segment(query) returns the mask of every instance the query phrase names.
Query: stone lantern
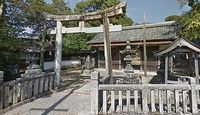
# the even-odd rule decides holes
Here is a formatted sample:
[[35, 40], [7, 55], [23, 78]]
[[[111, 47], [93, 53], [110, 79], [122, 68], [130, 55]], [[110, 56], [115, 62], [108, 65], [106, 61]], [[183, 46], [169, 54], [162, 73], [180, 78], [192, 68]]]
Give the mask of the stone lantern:
[[27, 60], [30, 60], [31, 63], [30, 64], [27, 68], [24, 75], [21, 76], [24, 77], [22, 76], [29, 77], [30, 77], [34, 75], [38, 75], [42, 74], [42, 67], [41, 69], [40, 65], [37, 64], [37, 61], [39, 61], [39, 57], [38, 56], [40, 52], [40, 49], [39, 44], [34, 43], [30, 43], [26, 46], [25, 51], [25, 52], [31, 56], [28, 57], [31, 57]]
[[132, 60], [133, 60], [132, 55], [132, 54], [136, 52], [135, 50], [131, 49], [130, 41], [127, 41], [126, 44], [126, 48], [124, 50], [120, 51], [120, 53], [125, 55], [125, 56], [124, 60], [126, 64], [123, 75], [123, 83], [127, 83], [131, 84], [136, 83], [140, 83], [140, 79], [139, 79], [135, 77], [134, 76], [134, 69], [131, 64]]
[[92, 59], [91, 61], [91, 56], [90, 55], [94, 53], [95, 53], [97, 52], [92, 52], [88, 51], [87, 54], [87, 55], [83, 68], [83, 73], [87, 75], [88, 75], [92, 72], [94, 71], [94, 65]]

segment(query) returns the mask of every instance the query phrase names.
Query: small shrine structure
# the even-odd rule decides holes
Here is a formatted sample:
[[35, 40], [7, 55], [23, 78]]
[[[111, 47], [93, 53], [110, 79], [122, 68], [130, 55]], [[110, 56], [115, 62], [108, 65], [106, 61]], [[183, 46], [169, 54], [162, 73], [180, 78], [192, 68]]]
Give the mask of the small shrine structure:
[[[156, 57], [157, 55], [159, 60], [158, 63], [159, 66], [160, 64], [160, 70], [164, 69], [163, 73], [164, 71], [165, 84], [170, 83], [193, 83], [199, 84], [199, 62], [198, 60], [200, 52], [200, 46], [197, 45], [186, 39], [182, 37], [174, 41], [172, 44], [165, 48], [154, 53]], [[174, 79], [172, 80], [168, 79], [170, 78]]]

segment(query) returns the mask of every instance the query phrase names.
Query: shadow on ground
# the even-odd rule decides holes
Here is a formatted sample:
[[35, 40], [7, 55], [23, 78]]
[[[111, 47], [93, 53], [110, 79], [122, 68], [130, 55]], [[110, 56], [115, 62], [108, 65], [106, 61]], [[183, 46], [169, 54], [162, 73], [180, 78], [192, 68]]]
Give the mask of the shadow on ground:
[[81, 71], [79, 70], [75, 71], [63, 71], [61, 74], [61, 83], [59, 87], [58, 86], [58, 91], [62, 91], [67, 89], [72, 88], [76, 86], [79, 86], [80, 87], [87, 83], [90, 79], [90, 76], [89, 75], [85, 75], [81, 74]]
[[46, 109], [36, 108], [32, 108], [31, 111], [44, 111], [44, 112], [40, 114], [42, 115], [46, 115], [53, 111], [60, 111], [64, 112], [62, 111], [67, 112], [68, 110], [69, 109], [64, 110], [66, 109], [54, 109], [60, 104], [68, 97], [76, 90], [80, 88], [80, 86], [76, 86], [76, 87], [72, 89], [69, 93], [53, 104], [53, 105]]
[[[48, 108], [47, 109], [37, 108], [32, 108], [31, 111], [44, 111], [44, 112], [40, 114], [42, 115], [46, 115], [53, 111], [63, 111], [67, 112], [69, 110], [65, 109], [67, 110], [60, 109], [56, 109], [56, 107], [72, 94], [73, 94], [75, 90], [79, 89], [84, 85], [90, 80], [90, 76], [83, 75], [82, 76], [81, 71], [63, 71], [61, 74], [61, 84], [58, 88], [58, 90], [59, 92], [67, 89], [71, 89], [71, 91], [66, 95], [60, 99]], [[46, 98], [49, 96], [46, 96], [42, 98]]]

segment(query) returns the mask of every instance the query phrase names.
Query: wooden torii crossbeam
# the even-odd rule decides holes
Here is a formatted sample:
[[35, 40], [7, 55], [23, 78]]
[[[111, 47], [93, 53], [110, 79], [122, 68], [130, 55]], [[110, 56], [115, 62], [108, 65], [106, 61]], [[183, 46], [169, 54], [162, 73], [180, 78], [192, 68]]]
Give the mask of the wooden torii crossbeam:
[[[56, 75], [55, 84], [58, 86], [60, 83], [61, 62], [62, 52], [62, 34], [65, 33], [83, 33], [81, 32], [88, 33], [98, 33], [103, 32], [104, 38], [104, 48], [105, 60], [106, 70], [106, 74], [112, 78], [112, 62], [111, 49], [111, 45], [109, 36], [109, 32], [112, 31], [121, 31], [122, 29], [121, 25], [115, 25], [117, 26], [111, 25], [110, 25], [109, 21], [109, 17], [113, 17], [124, 14], [122, 8], [126, 6], [126, 3], [124, 2], [113, 7], [105, 9], [106, 10], [100, 10], [95, 12], [85, 13], [82, 15], [68, 15], [66, 16], [60, 15], [44, 14], [47, 20], [53, 20], [57, 22], [57, 25], [55, 29], [52, 29], [47, 32], [50, 34], [56, 34], [56, 40], [55, 63], [55, 68], [54, 68]], [[84, 21], [92, 20], [96, 20], [98, 19], [103, 19], [103, 26], [97, 27], [90, 27], [86, 28], [84, 24]], [[79, 27], [67, 28], [63, 27], [61, 21], [79, 21]]]

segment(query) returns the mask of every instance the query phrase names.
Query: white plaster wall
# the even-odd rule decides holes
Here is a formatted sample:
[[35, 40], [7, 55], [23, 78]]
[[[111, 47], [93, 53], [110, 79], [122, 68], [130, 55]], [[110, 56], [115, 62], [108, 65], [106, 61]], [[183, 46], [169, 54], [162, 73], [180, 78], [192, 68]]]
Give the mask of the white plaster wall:
[[[64, 67], [76, 67], [80, 65], [81, 65], [81, 61], [79, 60], [63, 60], [61, 66]], [[54, 69], [54, 65], [55, 67], [54, 63], [55, 65], [54, 61], [50, 61], [52, 62], [44, 62], [44, 70]]]

